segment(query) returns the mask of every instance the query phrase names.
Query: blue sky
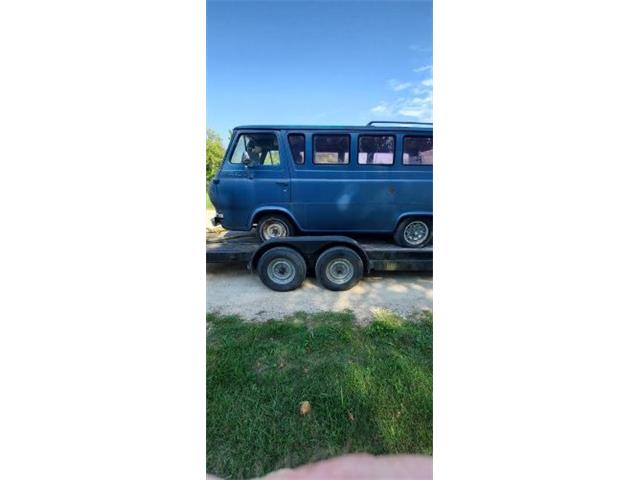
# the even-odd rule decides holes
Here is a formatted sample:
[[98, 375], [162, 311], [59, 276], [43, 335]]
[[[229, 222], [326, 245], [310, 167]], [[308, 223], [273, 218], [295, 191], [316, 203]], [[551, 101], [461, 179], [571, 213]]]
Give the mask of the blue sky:
[[430, 121], [432, 116], [432, 4], [430, 0], [400, 1], [382, 0], [312, 1], [292, 0], [286, 1], [208, 0], [207, 5], [207, 127], [216, 130], [226, 140], [228, 130], [241, 124], [364, 124], [370, 120], [397, 120]]

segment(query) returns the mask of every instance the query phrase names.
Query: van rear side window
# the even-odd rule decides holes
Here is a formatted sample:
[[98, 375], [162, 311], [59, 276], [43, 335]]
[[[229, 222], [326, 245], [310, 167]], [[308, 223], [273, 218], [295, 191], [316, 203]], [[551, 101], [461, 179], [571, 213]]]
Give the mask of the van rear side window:
[[360, 135], [358, 142], [358, 164], [391, 165], [394, 163], [395, 137], [391, 135]]
[[421, 137], [416, 136], [414, 137], [408, 136], [404, 138], [403, 153], [403, 165], [433, 165], [432, 151], [433, 147], [432, 142], [433, 141], [432, 137], [420, 136]]
[[349, 164], [350, 135], [334, 135], [320, 134], [313, 137], [314, 141], [313, 164]]
[[291, 154], [293, 159], [296, 164], [304, 164], [305, 148], [305, 136], [302, 134], [290, 134], [288, 137], [289, 145], [291, 150]]
[[259, 133], [257, 134], [241, 134], [238, 139], [235, 149], [229, 161], [230, 163], [235, 164], [244, 163], [253, 166], [276, 166], [280, 165], [279, 147], [277, 139], [274, 134], [265, 134]]

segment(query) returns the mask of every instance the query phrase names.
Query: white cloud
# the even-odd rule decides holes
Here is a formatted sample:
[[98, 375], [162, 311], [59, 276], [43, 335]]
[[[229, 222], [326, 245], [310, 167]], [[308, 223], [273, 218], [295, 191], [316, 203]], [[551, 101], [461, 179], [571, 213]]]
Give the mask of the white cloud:
[[423, 66], [413, 69], [413, 73], [414, 72], [418, 73], [423, 72], [430, 70], [431, 70], [432, 67], [428, 65], [424, 66]]
[[[402, 121], [402, 117], [423, 122], [430, 122], [433, 118], [433, 80], [430, 76], [420, 82], [420, 86], [412, 89], [412, 95], [399, 97], [390, 102], [381, 102], [370, 110], [373, 113], [385, 117], [385, 119]], [[388, 83], [394, 91], [400, 91], [409, 88], [406, 84], [412, 85], [411, 82], [400, 82], [395, 79], [391, 79]], [[393, 88], [400, 86], [404, 88]]]
[[380, 104], [370, 109], [370, 112], [374, 113], [378, 113], [383, 114], [387, 113], [388, 109], [388, 107], [384, 104]]
[[413, 85], [412, 82], [400, 82], [396, 79], [392, 79], [387, 82], [393, 91], [401, 91], [411, 87]]
[[432, 121], [433, 103], [432, 95], [429, 93], [421, 95], [417, 95], [406, 98], [400, 98], [389, 104], [384, 102], [372, 108], [370, 112], [382, 115], [391, 120], [402, 120], [397, 117], [407, 117], [413, 120], [424, 121]]
[[395, 91], [401, 91], [411, 87], [413, 83], [409, 82], [405, 82], [394, 86], [394, 87], [391, 88]]
[[399, 115], [415, 118], [422, 121], [432, 121], [433, 105], [433, 100], [431, 95], [425, 95], [423, 96], [416, 96], [399, 103], [397, 111]]
[[[414, 82], [403, 82], [396, 79], [391, 79], [387, 82], [389, 87], [395, 92], [399, 92], [411, 88], [411, 96], [408, 95], [400, 96], [391, 101], [382, 101], [370, 109], [370, 112], [379, 115], [385, 119], [398, 121], [402, 121], [403, 117], [410, 120], [428, 122], [432, 121], [433, 113], [433, 78], [429, 75], [422, 79], [414, 88]], [[430, 69], [430, 67], [422, 70], [423, 71]]]

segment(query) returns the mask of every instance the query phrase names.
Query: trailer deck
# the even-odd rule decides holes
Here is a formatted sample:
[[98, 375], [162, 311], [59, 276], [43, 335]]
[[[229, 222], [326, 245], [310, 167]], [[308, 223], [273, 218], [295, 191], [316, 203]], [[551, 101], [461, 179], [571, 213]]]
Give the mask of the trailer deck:
[[[372, 237], [352, 237], [357, 242], [367, 255], [371, 270], [378, 271], [432, 271], [433, 247], [415, 248], [405, 248], [380, 238]], [[227, 232], [220, 233], [208, 233], [206, 245], [206, 264], [235, 263], [249, 264], [255, 252], [261, 244], [254, 231], [248, 232]]]

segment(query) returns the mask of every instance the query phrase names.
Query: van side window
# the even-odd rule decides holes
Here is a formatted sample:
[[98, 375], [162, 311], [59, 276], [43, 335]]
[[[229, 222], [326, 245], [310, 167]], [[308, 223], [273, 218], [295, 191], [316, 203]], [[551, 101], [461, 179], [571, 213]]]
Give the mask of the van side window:
[[293, 159], [296, 164], [304, 164], [305, 148], [305, 136], [302, 134], [290, 134], [288, 137], [289, 145], [291, 150], [291, 154]]
[[392, 165], [394, 161], [395, 139], [393, 135], [375, 135], [360, 135], [358, 141], [358, 164], [388, 165]]
[[433, 165], [432, 151], [433, 147], [432, 142], [432, 137], [421, 136], [419, 137], [410, 137], [408, 136], [404, 138], [403, 153], [403, 165]]
[[340, 135], [318, 134], [313, 137], [314, 141], [313, 164], [349, 164], [350, 135]]
[[238, 139], [235, 149], [229, 161], [233, 164], [238, 164], [245, 163], [251, 166], [276, 166], [280, 165], [280, 158], [277, 137], [273, 134], [255, 133], [257, 134], [241, 134]]

